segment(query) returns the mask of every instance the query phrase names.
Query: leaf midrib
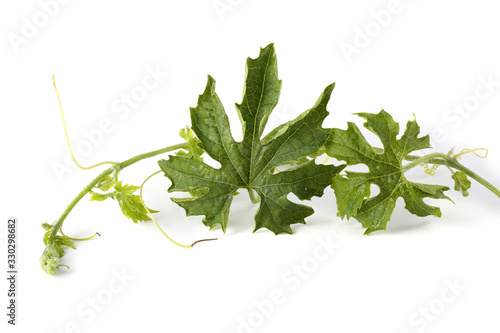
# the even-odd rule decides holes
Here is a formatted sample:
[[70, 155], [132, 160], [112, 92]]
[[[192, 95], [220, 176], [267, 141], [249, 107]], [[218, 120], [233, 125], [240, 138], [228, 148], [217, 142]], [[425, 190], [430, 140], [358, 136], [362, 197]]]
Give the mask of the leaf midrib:
[[[254, 150], [255, 143], [256, 137], [255, 133], [257, 128], [256, 124], [262, 101], [264, 94], [264, 87], [267, 75], [267, 71], [271, 57], [272, 57], [272, 53], [270, 53], [267, 59], [265, 68], [263, 76], [261, 93], [256, 111], [254, 115], [254, 119], [252, 139], [252, 143], [250, 149], [250, 157], [249, 174], [248, 181], [244, 183], [246, 183], [248, 187], [252, 187], [252, 172], [253, 168]], [[260, 135], [257, 139], [260, 144]]]

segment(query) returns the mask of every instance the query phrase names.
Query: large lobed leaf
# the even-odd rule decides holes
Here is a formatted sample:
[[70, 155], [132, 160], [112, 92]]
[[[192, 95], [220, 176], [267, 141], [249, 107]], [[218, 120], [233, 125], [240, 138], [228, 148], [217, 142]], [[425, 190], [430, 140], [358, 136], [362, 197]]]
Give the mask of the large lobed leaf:
[[[346, 218], [355, 217], [366, 229], [366, 234], [379, 230], [385, 230], [387, 222], [389, 221], [398, 197], [402, 197], [405, 202], [405, 208], [412, 213], [419, 216], [435, 215], [441, 217], [440, 209], [424, 203], [423, 198], [450, 199], [443, 192], [450, 189], [446, 186], [421, 184], [409, 181], [405, 178], [402, 162], [405, 156], [411, 152], [430, 147], [428, 135], [418, 138], [420, 128], [415, 120], [408, 122], [404, 134], [398, 140], [399, 126], [388, 113], [383, 110], [377, 114], [359, 113], [358, 115], [366, 120], [364, 126], [379, 137], [383, 145], [383, 150], [374, 148], [368, 143], [354, 123], [349, 122], [347, 130], [333, 129], [325, 146], [327, 154], [339, 160], [346, 161], [348, 165], [364, 164], [368, 166], [369, 172], [365, 173], [345, 171], [345, 175], [337, 175], [333, 180], [332, 185], [337, 199], [338, 215]], [[375, 196], [370, 198], [370, 189], [371, 183], [377, 185], [381, 191]]]
[[213, 168], [198, 159], [179, 156], [169, 156], [169, 160], [160, 160], [159, 165], [172, 182], [169, 192], [178, 191], [189, 191], [193, 197], [172, 199], [186, 210], [187, 215], [204, 215], [203, 223], [211, 228], [219, 224], [226, 230], [231, 202], [238, 189], [243, 188], [256, 192], [261, 199], [259, 209], [255, 217], [255, 230], [266, 228], [275, 233], [292, 233], [290, 225], [296, 223], [305, 223], [304, 219], [314, 212], [312, 208], [289, 201], [287, 197], [291, 192], [302, 200], [310, 199], [314, 196], [321, 196], [325, 187], [329, 185], [333, 176], [342, 170], [344, 166], [316, 165], [313, 160], [289, 170], [273, 173], [277, 166], [302, 159], [317, 152], [325, 143], [331, 130], [320, 127], [329, 112], [325, 109], [335, 84], [328, 85], [314, 106], [293, 120], [280, 126], [261, 139], [268, 118], [278, 101], [281, 85], [277, 72], [277, 63], [273, 44], [271, 44], [261, 50], [258, 59], [247, 59], [246, 76], [242, 103], [236, 104], [243, 130], [243, 141], [237, 142], [233, 139], [225, 111], [215, 91], [215, 80], [209, 76], [205, 91], [199, 97], [197, 107], [191, 109], [192, 128], [200, 141], [200, 145], [210, 156], [221, 164], [220, 169]]

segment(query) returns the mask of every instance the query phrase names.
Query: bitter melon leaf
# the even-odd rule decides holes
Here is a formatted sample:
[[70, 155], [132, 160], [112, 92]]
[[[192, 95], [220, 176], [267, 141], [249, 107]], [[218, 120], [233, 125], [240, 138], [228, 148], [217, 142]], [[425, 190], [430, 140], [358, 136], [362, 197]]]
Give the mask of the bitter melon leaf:
[[109, 175], [105, 177], [97, 184], [96, 184], [95, 188], [98, 188], [103, 191], [107, 191], [112, 188], [115, 184], [115, 183], [114, 179], [110, 176]]
[[[365, 235], [377, 230], [385, 230], [399, 196], [405, 201], [405, 209], [418, 216], [441, 216], [440, 209], [424, 203], [423, 198], [450, 199], [443, 192], [450, 189], [445, 186], [424, 184], [411, 182], [405, 178], [402, 162], [405, 156], [412, 152], [430, 147], [428, 135], [419, 138], [420, 128], [415, 120], [407, 122], [405, 133], [398, 140], [399, 126], [388, 113], [383, 110], [379, 114], [358, 113], [357, 115], [365, 119], [364, 126], [379, 137], [383, 145], [383, 149], [372, 147], [366, 140], [355, 123], [349, 122], [347, 130], [333, 129], [330, 136], [325, 145], [327, 154], [339, 160], [346, 161], [348, 165], [365, 164], [369, 169], [368, 173], [347, 171], [342, 175], [338, 175], [333, 178], [332, 185], [337, 199], [338, 215], [343, 218], [355, 217], [366, 229]], [[370, 197], [370, 189], [371, 183], [377, 185], [380, 191], [376, 196]]]
[[[65, 249], [64, 251], [63, 246], [71, 247], [71, 248], [75, 249], [74, 243], [70, 238], [70, 237], [66, 235], [65, 235], [60, 236], [58, 235], [54, 237], [53, 247], [57, 253], [58, 256], [61, 257], [65, 254]], [[43, 223], [42, 226], [46, 231], [46, 232], [43, 239], [45, 245], [47, 245], [50, 235], [51, 234], [54, 227], [54, 226], [47, 223]]]
[[186, 157], [192, 157], [202, 161], [204, 159], [201, 156], [205, 151], [199, 147], [200, 142], [198, 138], [194, 134], [192, 130], [186, 126], [186, 127], [182, 129], [178, 134], [188, 143], [188, 147], [183, 150], [176, 151], [176, 155]]
[[470, 181], [465, 173], [460, 171], [457, 171], [452, 174], [452, 178], [454, 181], [454, 190], [461, 192], [464, 197], [466, 197], [469, 195], [468, 190], [471, 186], [471, 182]]
[[291, 192], [303, 201], [322, 195], [324, 188], [330, 184], [332, 177], [342, 170], [344, 166], [316, 165], [313, 160], [285, 171], [272, 172], [276, 166], [301, 159], [318, 151], [325, 143], [331, 130], [320, 127], [328, 113], [326, 109], [334, 84], [329, 85], [323, 92], [314, 106], [291, 121], [280, 126], [261, 139], [268, 118], [278, 101], [282, 82], [278, 79], [276, 57], [273, 44], [261, 50], [257, 59], [248, 58], [246, 66], [246, 76], [242, 103], [236, 104], [243, 130], [243, 138], [241, 142], [236, 142], [231, 133], [227, 116], [215, 90], [215, 80], [209, 76], [205, 91], [199, 97], [197, 107], [191, 109], [192, 128], [199, 140], [201, 148], [211, 157], [220, 163], [221, 167], [217, 169], [197, 159], [170, 155], [168, 160], [160, 160], [159, 165], [172, 182], [169, 192], [184, 191], [192, 195], [188, 198], [177, 198], [171, 199], [185, 209], [187, 215], [204, 215], [203, 223], [210, 228], [220, 225], [225, 232], [231, 203], [238, 188], [245, 188], [251, 191], [255, 191], [260, 198], [260, 205], [255, 217], [255, 231], [261, 228], [267, 228], [276, 234], [283, 233], [292, 233], [291, 225], [297, 223], [305, 223], [305, 218], [314, 212], [312, 208], [292, 202], [287, 197]]
[[[127, 184], [123, 185], [121, 180], [115, 183], [111, 182], [115, 191], [104, 193], [99, 193], [94, 191], [90, 191], [91, 196], [90, 201], [102, 201], [108, 198], [111, 198], [117, 200], [123, 214], [124, 215], [135, 223], [142, 221], [149, 221], [151, 219], [142, 203], [140, 196], [133, 194], [140, 188], [136, 186]], [[158, 211], [148, 208], [151, 213], [157, 213]], [[105, 188], [110, 189], [109, 183], [106, 183]], [[101, 190], [104, 186], [98, 186]]]

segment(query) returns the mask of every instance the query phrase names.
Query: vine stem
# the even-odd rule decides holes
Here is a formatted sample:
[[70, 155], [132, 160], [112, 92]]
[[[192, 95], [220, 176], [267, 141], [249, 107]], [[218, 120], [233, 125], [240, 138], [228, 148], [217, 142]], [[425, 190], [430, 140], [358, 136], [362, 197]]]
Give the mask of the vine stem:
[[122, 162], [115, 165], [105, 170], [100, 174], [86, 186], [77, 195], [66, 208], [62, 214], [57, 221], [48, 239], [48, 243], [53, 243], [57, 234], [61, 228], [64, 221], [68, 215], [80, 200], [87, 194], [103, 179], [107, 176], [114, 172], [118, 172], [123, 169], [142, 160], [162, 154], [168, 152], [179, 149], [188, 148], [188, 142], [170, 146], [135, 156]]
[[411, 155], [407, 155], [404, 160], [413, 161], [403, 167], [403, 172], [408, 170], [423, 163], [437, 164], [441, 165], [445, 165], [455, 169], [461, 171], [479, 183], [487, 188], [497, 196], [500, 198], [500, 190], [487, 181], [483, 178], [471, 170], [464, 166], [455, 159], [448, 155], [441, 153], [433, 153], [420, 157]]

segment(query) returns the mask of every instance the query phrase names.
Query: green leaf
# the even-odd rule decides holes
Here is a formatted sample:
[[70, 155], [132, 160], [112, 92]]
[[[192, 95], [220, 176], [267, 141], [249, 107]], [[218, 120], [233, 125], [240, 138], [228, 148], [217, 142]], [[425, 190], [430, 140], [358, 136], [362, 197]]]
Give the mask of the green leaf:
[[[63, 246], [72, 247], [70, 248], [76, 249], [74, 245], [74, 242], [67, 236], [66, 235], [62, 236], [57, 235], [54, 240], [53, 247], [57, 253], [59, 257], [62, 257], [65, 253]], [[48, 245], [48, 241], [53, 228], [53, 226], [47, 223], [43, 223], [42, 226], [47, 232], [45, 234], [43, 240], [45, 245]]]
[[460, 171], [458, 171], [452, 174], [452, 178], [454, 181], [454, 188], [456, 191], [460, 191], [464, 197], [467, 197], [469, 194], [467, 190], [471, 188], [471, 183], [466, 174]]
[[202, 161], [203, 157], [200, 156], [204, 153], [204, 150], [198, 145], [202, 142], [196, 137], [191, 129], [185, 126], [179, 133], [182, 138], [187, 141], [188, 145], [187, 150], [180, 150], [175, 154], [178, 156], [188, 157], [192, 157]]
[[[122, 212], [126, 217], [131, 219], [135, 224], [139, 221], [149, 221], [151, 219], [142, 203], [141, 196], [133, 194], [141, 187], [130, 185], [123, 185], [121, 180], [114, 185], [114, 191], [106, 193], [98, 193], [94, 191], [89, 191], [92, 195], [89, 201], [102, 201], [108, 198], [111, 198], [117, 200]], [[151, 209], [148, 210], [152, 213], [157, 213], [158, 211]]]
[[295, 119], [280, 126], [261, 139], [267, 120], [278, 101], [282, 82], [278, 79], [276, 57], [273, 44], [261, 50], [258, 59], [247, 59], [246, 76], [242, 103], [236, 105], [243, 129], [243, 140], [237, 143], [232, 137], [227, 116], [215, 90], [215, 80], [209, 76], [205, 91], [199, 97], [197, 107], [191, 109], [192, 128], [208, 155], [221, 164], [219, 170], [197, 159], [177, 156], [170, 156], [168, 160], [159, 160], [159, 165], [173, 183], [168, 192], [179, 191], [191, 192], [192, 197], [171, 199], [186, 210], [187, 215], [204, 215], [203, 223], [210, 228], [220, 224], [224, 232], [227, 225], [230, 206], [234, 195], [239, 188], [255, 191], [260, 198], [260, 206], [255, 218], [255, 230], [266, 228], [277, 234], [282, 233], [292, 233], [291, 224], [305, 223], [304, 218], [314, 213], [312, 208], [291, 202], [287, 197], [291, 192], [302, 200], [308, 200], [315, 196], [321, 196], [325, 187], [329, 185], [332, 177], [342, 170], [344, 166], [318, 165], [311, 161], [285, 171], [272, 173], [276, 166], [296, 161], [316, 152], [323, 146], [329, 134], [329, 130], [321, 127], [323, 121], [329, 112], [325, 109], [335, 84], [328, 85], [314, 106], [300, 115]]
[[122, 183], [122, 181], [118, 181], [114, 187], [117, 193], [118, 192], [119, 192], [124, 195], [129, 196], [136, 192], [140, 187], [132, 185], [125, 184], [124, 186]]
[[112, 197], [112, 193], [108, 193], [104, 194], [95, 192], [93, 191], [89, 191], [89, 192], [91, 195], [90, 201], [103, 201], [106, 199], [110, 197]]
[[[365, 164], [369, 169], [368, 173], [346, 171], [344, 175], [338, 175], [334, 178], [332, 184], [337, 198], [338, 216], [349, 218], [353, 217], [363, 224], [366, 229], [365, 235], [377, 230], [385, 230], [399, 196], [405, 200], [405, 208], [412, 213], [419, 216], [441, 216], [440, 209], [424, 203], [423, 198], [450, 199], [443, 192], [450, 189], [446, 186], [421, 184], [409, 181], [405, 178], [402, 162], [405, 156], [414, 151], [430, 148], [428, 135], [419, 138], [420, 128], [415, 120], [408, 122], [404, 134], [398, 140], [399, 126], [388, 113], [383, 110], [377, 114], [359, 113], [358, 115], [366, 120], [364, 126], [379, 137], [383, 145], [383, 149], [371, 147], [354, 123], [349, 122], [347, 130], [333, 129], [331, 134], [325, 146], [328, 155], [347, 162], [348, 165]], [[370, 189], [371, 183], [377, 185], [380, 191], [376, 196], [370, 198]]]
[[105, 177], [97, 184], [96, 184], [95, 188], [98, 188], [103, 191], [107, 191], [115, 185], [114, 179], [110, 176], [109, 175]]

